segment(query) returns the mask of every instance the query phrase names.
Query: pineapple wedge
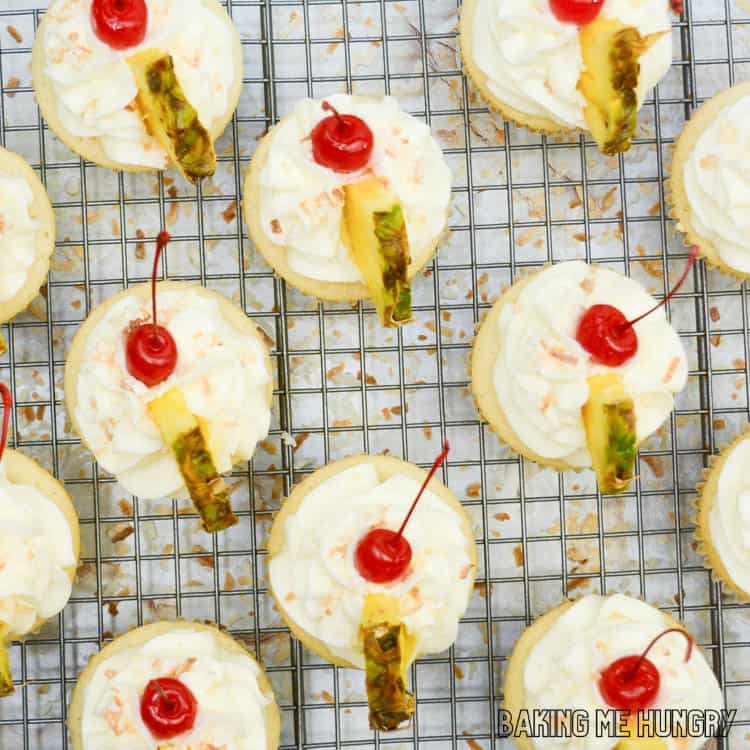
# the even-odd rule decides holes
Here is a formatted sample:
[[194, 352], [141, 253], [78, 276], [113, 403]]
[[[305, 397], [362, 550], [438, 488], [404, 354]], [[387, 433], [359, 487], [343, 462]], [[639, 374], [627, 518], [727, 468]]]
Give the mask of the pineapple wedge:
[[414, 638], [407, 634], [405, 625], [401, 622], [399, 600], [393, 597], [379, 594], [366, 596], [362, 614], [361, 628], [366, 666], [366, 684], [369, 708], [369, 721], [371, 730], [393, 731], [412, 718], [415, 708], [413, 695], [407, 691], [407, 669], [413, 658], [415, 650]]
[[636, 418], [633, 400], [626, 393], [622, 378], [619, 374], [609, 373], [593, 376], [588, 379], [589, 389], [589, 398], [582, 410], [587, 442], [601, 492], [606, 493], [618, 493], [626, 490], [634, 476], [636, 453]]
[[8, 634], [8, 627], [0, 622], [0, 698], [9, 696], [14, 694], [15, 690], [13, 684], [13, 680], [10, 669], [9, 658], [8, 652], [5, 643], [5, 639]]
[[216, 157], [211, 137], [199, 119], [196, 110], [188, 101], [177, 78], [172, 57], [156, 49], [149, 49], [127, 58], [138, 88], [136, 105], [148, 131], [160, 142], [186, 179], [195, 185], [202, 178], [212, 176], [216, 170]]
[[164, 441], [173, 453], [190, 495], [200, 515], [205, 529], [209, 532], [218, 532], [236, 524], [238, 520], [232, 510], [228, 493], [224, 482], [217, 470], [210, 450], [205, 423], [191, 414], [181, 390], [174, 388], [148, 404], [149, 414], [157, 426]]
[[639, 102], [637, 92], [640, 73], [639, 59], [660, 37], [669, 32], [657, 32], [643, 37], [635, 27], [628, 26], [615, 19], [602, 15], [595, 20], [581, 27], [579, 34], [584, 70], [579, 79], [578, 88], [588, 102], [584, 109], [584, 115], [588, 126], [601, 151], [609, 156], [629, 150], [636, 127]]
[[387, 327], [397, 327], [412, 321], [412, 302], [408, 270], [411, 260], [406, 225], [402, 209], [397, 197], [376, 177], [370, 177], [360, 182], [344, 186], [345, 202], [344, 209], [345, 227], [343, 237], [348, 238], [350, 254], [363, 276], [377, 309], [382, 324]]

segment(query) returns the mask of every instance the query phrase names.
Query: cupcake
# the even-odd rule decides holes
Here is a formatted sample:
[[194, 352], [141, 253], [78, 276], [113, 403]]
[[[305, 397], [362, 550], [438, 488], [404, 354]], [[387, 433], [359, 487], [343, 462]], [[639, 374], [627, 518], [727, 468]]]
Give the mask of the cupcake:
[[104, 470], [114, 475], [129, 493], [145, 499], [191, 496], [207, 531], [219, 531], [237, 522], [221, 475], [251, 459], [258, 441], [267, 437], [273, 389], [269, 352], [254, 323], [245, 313], [220, 294], [190, 283], [155, 282], [159, 256], [169, 236], [160, 234], [152, 285], [140, 285], [119, 293], [92, 312], [76, 334], [67, 358], [65, 373], [65, 396], [67, 411], [75, 429]]
[[750, 463], [750, 432], [745, 432], [717, 456], [713, 457], [703, 485], [699, 488], [698, 513], [696, 520], [696, 534], [699, 544], [699, 551], [704, 557], [707, 565], [722, 582], [726, 588], [742, 599], [750, 600], [750, 480], [747, 476], [747, 467]]
[[6, 646], [10, 641], [20, 639], [39, 629], [45, 621], [57, 615], [65, 606], [70, 598], [79, 556], [79, 524], [72, 500], [62, 485], [33, 460], [16, 451], [5, 448], [12, 405], [9, 390], [0, 383], [4, 406], [2, 434], [0, 438], [0, 698], [14, 693]]
[[747, 154], [750, 147], [750, 83], [743, 83], [730, 88], [707, 102], [693, 114], [676, 143], [669, 182], [673, 216], [689, 244], [697, 244], [708, 263], [742, 279], [750, 278], [750, 220], [747, 210], [747, 197], [750, 193], [750, 169], [747, 165]]
[[335, 462], [315, 472], [295, 488], [274, 520], [268, 545], [270, 588], [283, 618], [295, 636], [312, 651], [333, 664], [367, 670], [366, 680], [370, 710], [370, 724], [373, 729], [394, 730], [411, 717], [415, 706], [406, 689], [406, 669], [414, 658], [447, 650], [457, 638], [458, 623], [468, 605], [476, 572], [477, 556], [471, 523], [457, 498], [442, 484], [430, 478], [447, 454], [447, 447], [429, 475], [418, 467], [392, 457], [360, 455]]
[[411, 292], [409, 280], [431, 259], [446, 228], [451, 192], [451, 173], [427, 125], [402, 111], [395, 99], [334, 95], [323, 102], [307, 99], [302, 101], [265, 136], [254, 155], [245, 183], [244, 213], [252, 240], [276, 272], [293, 286], [320, 299], [338, 301], [373, 300], [384, 325], [398, 326], [411, 320]]
[[[0, 147], [0, 324], [10, 320], [29, 305], [45, 282], [55, 242], [55, 217], [47, 192], [34, 171], [20, 156]], [[6, 349], [4, 339], [0, 333], [0, 356]]]
[[173, 162], [192, 183], [215, 173], [216, 163], [213, 141], [223, 132], [237, 107], [242, 83], [242, 50], [238, 32], [218, 0], [53, 0], [36, 33], [32, 61], [33, 83], [41, 113], [62, 142], [85, 159], [105, 167], [128, 171], [164, 170]]
[[666, 74], [672, 62], [670, 7], [668, 0], [593, 0], [587, 3], [576, 0], [464, 0], [460, 26], [460, 42], [465, 71], [485, 99], [507, 119], [536, 131], [553, 134], [579, 129], [589, 131], [603, 152], [609, 155], [628, 150], [636, 130], [638, 110], [646, 95]]
[[[631, 737], [631, 743], [620, 747], [662, 747], [666, 750], [694, 750], [704, 744], [709, 737], [653, 736], [669, 718], [667, 711], [721, 711], [724, 706], [721, 688], [710, 666], [685, 629], [670, 616], [639, 600], [620, 594], [610, 596], [588, 595], [574, 602], [568, 601], [550, 611], [525, 630], [512, 652], [506, 674], [504, 690], [506, 708], [516, 722], [521, 711], [574, 709], [589, 714], [589, 731], [582, 736], [546, 737], [513, 736], [520, 750], [538, 750], [546, 747], [606, 750], [620, 746], [621, 737]], [[626, 731], [621, 733], [616, 724], [607, 731], [597, 730], [597, 717], [613, 711], [631, 712]], [[655, 719], [648, 714], [649, 709], [658, 712], [659, 726], [654, 726]]]
[[114, 640], [93, 657], [79, 678], [72, 697], [68, 722], [73, 750], [275, 750], [279, 747], [280, 715], [269, 681], [256, 661], [242, 645], [217, 627], [183, 622], [159, 622], [138, 628]]
[[604, 267], [573, 260], [550, 266], [517, 282], [501, 295], [483, 322], [474, 343], [471, 361], [472, 391], [481, 414], [498, 436], [518, 453], [559, 471], [595, 468], [601, 492], [625, 491], [633, 477], [637, 446], [658, 429], [674, 408], [674, 397], [686, 384], [688, 369], [683, 344], [659, 307], [680, 287], [694, 259], [692, 255], [682, 279], [659, 305], [637, 282]]

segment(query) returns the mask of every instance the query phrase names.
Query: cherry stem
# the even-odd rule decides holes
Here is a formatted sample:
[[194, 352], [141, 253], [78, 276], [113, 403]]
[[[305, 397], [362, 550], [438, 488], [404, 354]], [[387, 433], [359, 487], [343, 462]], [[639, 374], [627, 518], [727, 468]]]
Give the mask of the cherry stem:
[[328, 111], [332, 112], [334, 117], [336, 117], [338, 122], [339, 126], [344, 128], [348, 127], [347, 123], [335, 107], [334, 107], [327, 101], [322, 102], [322, 108], [324, 111]]
[[661, 638], [670, 633], [679, 633], [684, 636], [687, 642], [687, 646], [684, 660], [686, 664], [691, 658], [694, 643], [691, 634], [680, 628], [670, 628], [662, 632], [652, 640], [643, 652], [627, 676], [627, 681], [633, 679], [652, 648]]
[[167, 710], [171, 710], [175, 707], [175, 702], [170, 699], [159, 684], [158, 681], [154, 680], [153, 684], [160, 696], [164, 702]]
[[0, 460], [1, 462], [7, 442], [12, 406], [12, 399], [11, 392], [5, 384], [0, 383], [0, 395], [2, 396], [3, 410], [2, 432], [0, 434]]
[[681, 277], [668, 294], [658, 303], [648, 311], [624, 324], [623, 328], [629, 328], [664, 305], [673, 297], [683, 284], [686, 279], [696, 260], [699, 250], [698, 246], [694, 245], [691, 250], [686, 266]]
[[412, 515], [419, 501], [427, 486], [439, 468], [447, 457], [450, 450], [449, 442], [446, 438], [443, 449], [439, 456], [435, 460], [431, 469], [423, 483], [419, 491], [397, 533], [390, 541], [390, 546], [394, 545], [399, 538], [403, 535], [404, 530]]
[[166, 231], [162, 230], [157, 237], [157, 246], [154, 261], [152, 275], [152, 321], [153, 319], [152, 336], [153, 340], [158, 340], [157, 309], [156, 290], [158, 266], [161, 255], [171, 238], [170, 234]]

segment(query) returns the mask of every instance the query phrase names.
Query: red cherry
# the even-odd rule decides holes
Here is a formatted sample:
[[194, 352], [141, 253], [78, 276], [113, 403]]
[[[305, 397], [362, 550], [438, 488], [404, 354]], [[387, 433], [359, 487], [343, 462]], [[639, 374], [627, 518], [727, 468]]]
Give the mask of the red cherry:
[[324, 101], [321, 107], [326, 111], [332, 111], [331, 115], [321, 120], [313, 130], [311, 136], [314, 160], [319, 164], [341, 173], [355, 172], [365, 167], [370, 160], [374, 143], [374, 136], [367, 123], [357, 116], [349, 114], [341, 115], [332, 105]]
[[158, 236], [152, 275], [152, 323], [133, 321], [126, 333], [126, 364], [129, 374], [150, 388], [163, 382], [175, 371], [178, 358], [177, 345], [168, 330], [157, 323], [156, 280], [159, 259], [171, 236], [163, 230]]
[[628, 320], [620, 310], [608, 304], [599, 304], [589, 307], [578, 322], [576, 339], [583, 349], [589, 353], [593, 361], [611, 367], [621, 366], [635, 355], [638, 349], [638, 340], [634, 325], [665, 304], [680, 289], [697, 258], [698, 246], [693, 246], [683, 274], [668, 294], [654, 307], [632, 320]]
[[412, 558], [412, 551], [409, 542], [402, 534], [427, 486], [448, 455], [450, 448], [449, 442], [446, 440], [442, 451], [434, 462], [417, 495], [397, 532], [383, 528], [376, 528], [369, 531], [358, 543], [354, 555], [355, 566], [362, 577], [369, 582], [383, 584], [394, 582], [405, 575]]
[[2, 430], [0, 433], [0, 461], [1, 463], [7, 442], [12, 405], [12, 397], [9, 389], [4, 384], [0, 383], [0, 396], [2, 396], [3, 410]]
[[670, 6], [672, 11], [677, 15], [682, 15], [684, 8], [684, 0], [670, 0]]
[[578, 25], [585, 25], [591, 22], [597, 17], [603, 6], [605, 0], [550, 0], [550, 6], [553, 13], [559, 21], [566, 23], [574, 23]]
[[145, 0], [93, 0], [91, 13], [92, 23], [96, 36], [104, 43], [117, 50], [122, 50], [134, 47], [142, 42], [146, 34], [148, 18], [148, 11]]
[[168, 740], [190, 731], [194, 727], [198, 706], [196, 698], [190, 690], [184, 683], [177, 679], [164, 677], [152, 680], [147, 684], [141, 699], [140, 710], [142, 720], [154, 738], [158, 740]]
[[632, 655], [623, 657], [615, 661], [602, 671], [598, 682], [600, 693], [607, 704], [613, 708], [635, 712], [649, 708], [655, 702], [660, 686], [660, 675], [657, 667], [646, 657], [656, 642], [669, 633], [680, 633], [687, 639], [687, 647], [684, 661], [688, 662], [692, 654], [693, 642], [692, 637], [685, 631], [679, 628], [671, 628], [662, 632], [652, 640], [641, 655]]

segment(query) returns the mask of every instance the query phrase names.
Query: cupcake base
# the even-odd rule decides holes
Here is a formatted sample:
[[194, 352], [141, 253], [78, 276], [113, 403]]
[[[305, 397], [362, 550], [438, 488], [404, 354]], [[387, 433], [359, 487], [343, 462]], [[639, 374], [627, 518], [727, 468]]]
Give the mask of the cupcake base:
[[[73, 750], [96, 750], [84, 747], [82, 723], [86, 688], [93, 677], [99, 664], [122, 650], [136, 648], [155, 638], [177, 630], [206, 632], [212, 635], [222, 651], [236, 654], [238, 658], [250, 658], [254, 660], [252, 655], [236, 640], [215, 626], [178, 621], [176, 622], [159, 622], [137, 628], [124, 635], [117, 638], [90, 659], [86, 668], [79, 677], [71, 700], [68, 722]], [[258, 675], [258, 684], [262, 694], [272, 699], [265, 709], [265, 724], [267, 740], [266, 746], [267, 750], [277, 750], [280, 739], [280, 713], [269, 681], [262, 669]]]
[[[32, 51], [32, 79], [36, 100], [41, 112], [51, 129], [62, 143], [85, 160], [90, 161], [99, 166], [125, 172], [153, 172], [161, 170], [150, 167], [117, 162], [107, 156], [97, 137], [82, 137], [72, 134], [64, 127], [57, 111], [57, 103], [53, 85], [45, 71], [45, 58], [43, 44], [47, 20], [45, 15], [37, 30]], [[234, 67], [234, 82], [229, 94], [225, 114], [215, 122], [209, 130], [213, 142], [225, 131], [237, 107], [242, 88], [243, 64], [243, 56], [241, 40], [231, 18], [217, 0], [201, 0], [204, 6], [216, 15], [232, 30]], [[47, 13], [54, 9], [54, 3]]]
[[672, 214], [684, 236], [685, 246], [697, 245], [703, 258], [712, 266], [741, 280], [750, 279], [750, 273], [739, 271], [726, 264], [721, 258], [718, 248], [696, 231], [692, 219], [692, 215], [684, 180], [684, 171], [687, 160], [693, 151], [705, 129], [715, 121], [725, 109], [746, 96], [750, 96], [750, 82], [733, 86], [712, 98], [695, 111], [678, 138], [674, 148], [670, 177], [668, 181], [668, 199]]
[[[30, 211], [32, 218], [40, 224], [36, 234], [36, 258], [28, 270], [25, 284], [8, 300], [0, 300], [0, 324], [9, 320], [25, 309], [38, 294], [41, 287], [46, 281], [51, 257], [55, 246], [55, 216], [46, 189], [31, 166], [19, 155], [0, 147], [0, 173], [24, 179], [31, 188], [33, 195], [33, 201]], [[2, 347], [2, 340], [0, 336], [0, 350]], [[0, 275], [4, 271], [0, 267]]]
[[[421, 483], [428, 474], [423, 469], [397, 458], [382, 456], [358, 455], [331, 463], [313, 473], [294, 488], [275, 517], [267, 545], [270, 560], [281, 552], [284, 546], [286, 536], [285, 525], [289, 517], [296, 513], [308, 494], [329, 479], [359, 464], [368, 463], [375, 465], [379, 479], [383, 481], [397, 474], [405, 475]], [[271, 592], [282, 617], [294, 636], [310, 650], [327, 661], [338, 666], [357, 669], [357, 666], [333, 654], [324, 642], [304, 629], [287, 614], [282, 602], [271, 586]], [[462, 532], [466, 540], [466, 548], [473, 566], [470, 576], [472, 583], [476, 575], [477, 561], [477, 552], [471, 523], [461, 503], [449, 489], [439, 481], [433, 479], [427, 488], [454, 510], [463, 519]]]
[[[262, 199], [260, 180], [261, 173], [267, 162], [269, 152], [278, 128], [283, 120], [266, 134], [255, 151], [244, 182], [243, 199], [243, 213], [250, 238], [274, 271], [289, 284], [306, 294], [326, 301], [337, 302], [355, 302], [371, 298], [370, 292], [364, 282], [329, 282], [308, 277], [293, 270], [288, 261], [287, 247], [274, 242], [266, 233], [262, 225], [260, 207]], [[433, 257], [446, 232], [448, 221], [447, 212], [442, 226], [433, 243], [422, 250], [419, 255], [412, 255], [411, 263], [409, 267], [409, 279], [413, 278]], [[371, 97], [354, 96], [354, 100], [360, 102], [375, 102], [379, 100]]]

